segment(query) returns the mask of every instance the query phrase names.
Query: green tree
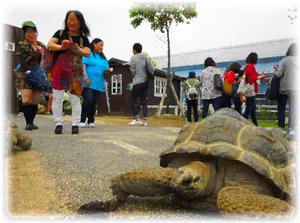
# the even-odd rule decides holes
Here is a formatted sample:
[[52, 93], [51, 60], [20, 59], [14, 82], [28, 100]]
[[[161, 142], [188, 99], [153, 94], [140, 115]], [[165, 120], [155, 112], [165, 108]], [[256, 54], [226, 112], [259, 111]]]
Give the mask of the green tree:
[[164, 94], [161, 99], [159, 107], [156, 113], [156, 116], [160, 116], [168, 88], [170, 88], [177, 104], [179, 108], [181, 115], [185, 113], [182, 105], [179, 100], [172, 82], [173, 76], [170, 71], [170, 61], [171, 57], [170, 40], [170, 28], [181, 23], [185, 23], [189, 24], [191, 19], [197, 16], [197, 13], [194, 4], [188, 3], [166, 4], [168, 3], [160, 4], [152, 4], [139, 4], [132, 7], [129, 11], [129, 15], [131, 19], [131, 23], [134, 28], [136, 28], [143, 22], [149, 22], [151, 26], [151, 29], [155, 31], [158, 30], [162, 33], [166, 33], [167, 45], [167, 57], [168, 55], [167, 64], [167, 83], [166, 90]]

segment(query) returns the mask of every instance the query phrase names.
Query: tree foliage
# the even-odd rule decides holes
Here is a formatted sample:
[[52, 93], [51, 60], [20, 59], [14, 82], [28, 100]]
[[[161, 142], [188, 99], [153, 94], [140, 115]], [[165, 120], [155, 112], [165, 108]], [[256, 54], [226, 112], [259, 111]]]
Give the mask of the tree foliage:
[[[181, 116], [185, 113], [182, 105], [179, 100], [176, 92], [172, 82], [173, 76], [170, 72], [170, 63], [171, 59], [170, 46], [170, 29], [172, 25], [177, 25], [184, 22], [188, 24], [192, 18], [196, 17], [197, 13], [194, 5], [189, 3], [184, 3], [170, 4], [164, 3], [162, 4], [141, 4], [133, 6], [129, 11], [129, 16], [132, 20], [131, 21], [132, 27], [137, 28], [143, 22], [149, 22], [151, 26], [151, 29], [155, 31], [158, 30], [163, 33], [166, 33], [167, 45], [168, 58], [167, 71], [166, 75], [168, 80], [166, 88], [171, 90], [177, 104], [180, 110]], [[162, 97], [157, 111], [156, 116], [160, 116], [166, 95], [166, 90]], [[167, 105], [167, 114], [168, 112], [168, 103]]]
[[140, 4], [132, 7], [129, 12], [129, 15], [131, 19], [131, 23], [134, 28], [136, 28], [144, 21], [151, 23], [151, 29], [155, 31], [159, 30], [163, 33], [170, 29], [171, 25], [174, 24], [176, 25], [180, 23], [185, 23], [183, 22], [189, 23], [189, 20], [197, 16], [196, 10], [194, 6], [190, 4]]

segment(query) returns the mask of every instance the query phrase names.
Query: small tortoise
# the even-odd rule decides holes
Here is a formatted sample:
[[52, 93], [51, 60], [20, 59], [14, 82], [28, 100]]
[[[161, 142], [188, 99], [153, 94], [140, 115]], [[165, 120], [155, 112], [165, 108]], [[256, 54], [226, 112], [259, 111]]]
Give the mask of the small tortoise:
[[8, 128], [8, 135], [7, 142], [9, 149], [10, 152], [14, 152], [19, 151], [29, 150], [32, 144], [32, 140], [28, 134], [23, 131], [19, 131], [17, 126], [16, 123], [12, 122], [10, 122]]
[[124, 173], [112, 179], [111, 188], [117, 199], [109, 201], [105, 204], [112, 209], [125, 202], [128, 195], [143, 196], [157, 196], [174, 194], [178, 202], [185, 207], [207, 210], [218, 211], [222, 214], [240, 214], [246, 216], [290, 216], [295, 208], [292, 207], [295, 188], [295, 170], [294, 153], [281, 131], [276, 129], [256, 127], [233, 109], [227, 108], [219, 110], [199, 123], [186, 124], [181, 130], [173, 146], [165, 151], [160, 156], [160, 164], [163, 168], [143, 169]]

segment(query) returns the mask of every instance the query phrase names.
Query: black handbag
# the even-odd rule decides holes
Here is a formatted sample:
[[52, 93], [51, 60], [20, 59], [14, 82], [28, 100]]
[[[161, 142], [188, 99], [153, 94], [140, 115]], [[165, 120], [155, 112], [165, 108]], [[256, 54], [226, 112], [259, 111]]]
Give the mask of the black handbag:
[[214, 88], [221, 91], [223, 90], [223, 82], [220, 74], [215, 74], [214, 77], [213, 81], [214, 79]]
[[28, 82], [30, 84], [35, 88], [41, 91], [46, 91], [50, 90], [51, 86], [50, 82], [49, 82], [46, 74], [41, 68], [38, 64], [37, 66], [36, 66], [32, 69], [25, 72], [25, 78]]
[[274, 75], [271, 80], [271, 83], [266, 92], [266, 95], [267, 99], [272, 100], [278, 100], [279, 95], [280, 83], [280, 78]]

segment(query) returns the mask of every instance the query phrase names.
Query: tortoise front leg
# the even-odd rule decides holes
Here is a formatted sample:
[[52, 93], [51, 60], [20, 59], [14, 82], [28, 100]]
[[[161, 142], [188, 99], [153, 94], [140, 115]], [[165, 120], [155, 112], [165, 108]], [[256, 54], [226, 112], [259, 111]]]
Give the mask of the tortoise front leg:
[[142, 197], [149, 196], [160, 196], [170, 194], [171, 190], [169, 186], [170, 180], [176, 172], [176, 170], [172, 168], [154, 168], [152, 169], [142, 169], [140, 170], [127, 172], [119, 175], [113, 178], [111, 182], [111, 187], [112, 191], [115, 198], [104, 202], [100, 201], [93, 201], [85, 204], [80, 207], [78, 211], [81, 213], [87, 213], [98, 212], [103, 211], [108, 212], [116, 210], [119, 207], [125, 204], [126, 200], [129, 195], [142, 196]]
[[176, 173], [176, 169], [170, 168], [151, 168], [147, 169], [143, 169], [134, 171], [127, 172], [119, 175], [113, 178], [111, 182], [111, 188], [114, 195], [117, 198], [106, 203], [109, 210], [114, 210], [119, 206], [125, 203], [126, 200], [129, 195], [141, 196], [142, 197], [147, 197], [167, 195], [171, 193], [171, 190], [169, 185], [171, 179], [174, 175]]
[[266, 195], [260, 194], [256, 192], [242, 187], [234, 186], [229, 186], [224, 188], [218, 193], [217, 200], [217, 205], [221, 213], [222, 214], [226, 215], [228, 214], [246, 216], [252, 216], [281, 217], [291, 217], [294, 208], [290, 204], [285, 201]]

